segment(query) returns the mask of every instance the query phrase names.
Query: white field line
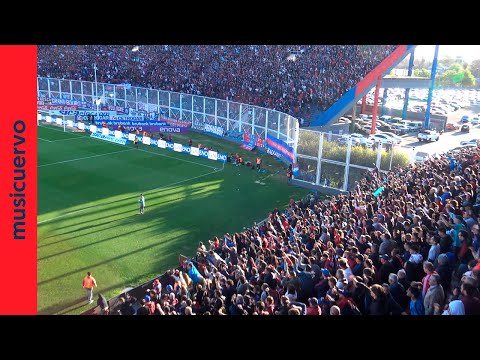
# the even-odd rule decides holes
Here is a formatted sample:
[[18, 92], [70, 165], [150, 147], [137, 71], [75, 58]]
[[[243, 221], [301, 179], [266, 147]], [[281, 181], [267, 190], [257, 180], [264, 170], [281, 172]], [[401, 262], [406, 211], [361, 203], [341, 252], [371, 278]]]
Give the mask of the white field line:
[[[142, 149], [137, 149], [137, 150], [155, 155], [180, 161], [188, 163], [213, 169], [216, 169], [216, 167], [199, 163], [167, 155]], [[83, 138], [88, 138], [86, 139], [96, 140], [100, 141], [105, 142], [104, 140], [88, 137], [79, 134], [71, 133]], [[63, 132], [62, 130], [53, 128], [46, 126], [39, 125], [39, 127], [45, 128], [56, 131]], [[125, 146], [119, 144], [111, 143], [112, 145], [123, 146]], [[69, 139], [64, 139], [67, 140], [71, 140]]]
[[53, 141], [45, 139], [38, 137], [39, 140], [41, 140], [52, 143]]
[[53, 140], [50, 142], [58, 142], [62, 141], [77, 140], [83, 138], [81, 137], [78, 136], [69, 138], [65, 139]]
[[[224, 163], [222, 163], [222, 168], [217, 168], [213, 171], [205, 174], [193, 177], [172, 183], [156, 188], [144, 193], [145, 194], [149, 194], [159, 190], [165, 188], [176, 185], [193, 180], [210, 175], [214, 173], [219, 172], [224, 170]], [[37, 222], [37, 225], [44, 223], [80, 212], [92, 209], [93, 208], [104, 206], [110, 203], [103, 203], [83, 209], [77, 210], [60, 215], [53, 218], [48, 219]], [[132, 198], [139, 196], [137, 195], [132, 195], [114, 201], [118, 202], [126, 200]]]
[[77, 161], [94, 158], [109, 155], [119, 153], [121, 153], [135, 150], [130, 148], [131, 149], [127, 149], [120, 151], [112, 152], [101, 154], [85, 157], [68, 160], [52, 163], [41, 165], [38, 166], [39, 168], [42, 167], [50, 166], [60, 164], [72, 162]]

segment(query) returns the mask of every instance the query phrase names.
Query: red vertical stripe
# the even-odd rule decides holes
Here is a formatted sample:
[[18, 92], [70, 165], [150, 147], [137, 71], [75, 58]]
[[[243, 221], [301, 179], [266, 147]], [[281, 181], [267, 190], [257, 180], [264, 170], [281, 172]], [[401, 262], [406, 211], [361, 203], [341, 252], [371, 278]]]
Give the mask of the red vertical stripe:
[[[0, 273], [3, 279], [0, 288], [0, 314], [37, 314], [37, 138], [36, 109], [37, 47], [32, 45], [24, 46], [0, 46], [0, 187]], [[17, 224], [17, 239], [14, 239], [14, 223]], [[13, 138], [16, 133], [19, 139]], [[23, 220], [23, 210], [26, 216]], [[18, 219], [14, 220], [15, 214]]]
[[357, 84], [355, 93], [356, 97], [359, 94], [377, 78], [384, 72], [407, 51], [407, 45], [400, 45], [388, 56], [374, 69], [369, 73]]

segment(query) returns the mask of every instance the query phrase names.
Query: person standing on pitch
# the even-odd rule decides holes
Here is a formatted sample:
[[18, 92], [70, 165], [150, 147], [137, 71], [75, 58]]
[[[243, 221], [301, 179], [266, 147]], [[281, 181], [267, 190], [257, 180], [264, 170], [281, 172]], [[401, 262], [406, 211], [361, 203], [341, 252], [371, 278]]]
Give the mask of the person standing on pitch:
[[83, 288], [87, 290], [87, 298], [88, 304], [94, 303], [93, 302], [93, 288], [98, 286], [97, 285], [95, 278], [91, 275], [91, 272], [87, 272], [87, 276], [83, 279]]
[[140, 214], [144, 214], [145, 204], [145, 199], [143, 195], [143, 194], [140, 195], [139, 204], [140, 204], [139, 207], [139, 212]]

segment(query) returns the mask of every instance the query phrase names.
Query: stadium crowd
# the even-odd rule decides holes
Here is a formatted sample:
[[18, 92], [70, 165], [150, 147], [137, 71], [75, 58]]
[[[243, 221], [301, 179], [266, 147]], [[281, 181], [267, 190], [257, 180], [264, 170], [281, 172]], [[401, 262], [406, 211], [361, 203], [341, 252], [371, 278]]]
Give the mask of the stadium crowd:
[[67, 79], [94, 81], [93, 63], [98, 66], [97, 81], [108, 83], [130, 83], [137, 86], [192, 94], [224, 99], [275, 109], [306, 120], [315, 112], [325, 110], [357, 83], [395, 49], [396, 45], [297, 45], [293, 46], [281, 45], [170, 45], [140, 46], [138, 51], [132, 52], [132, 46], [118, 45], [39, 45], [38, 50], [38, 76]]
[[479, 283], [480, 267], [480, 232], [479, 228], [480, 188], [480, 149], [476, 147], [447, 153], [422, 163], [384, 173], [377, 170], [367, 172], [354, 191], [325, 200], [312, 194], [298, 203], [292, 199], [286, 211], [274, 210], [265, 222], [239, 232], [213, 238], [206, 244], [200, 242], [195, 257], [190, 259], [180, 256], [180, 268], [169, 270], [161, 279], [155, 279], [141, 299], [123, 298], [121, 304], [114, 309], [113, 314], [162, 315], [361, 315], [480, 315]]

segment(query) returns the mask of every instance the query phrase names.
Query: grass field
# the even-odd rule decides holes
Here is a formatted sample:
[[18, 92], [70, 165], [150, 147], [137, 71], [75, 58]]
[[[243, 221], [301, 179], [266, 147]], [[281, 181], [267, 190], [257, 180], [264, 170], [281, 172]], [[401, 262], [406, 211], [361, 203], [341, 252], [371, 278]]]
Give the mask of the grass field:
[[[134, 149], [132, 145], [124, 146], [89, 138], [87, 134], [72, 133], [53, 126], [39, 126], [38, 134], [38, 313], [43, 314], [78, 314], [90, 308], [86, 303], [86, 292], [82, 288], [82, 280], [87, 271], [92, 271], [99, 285], [94, 292], [95, 301], [99, 292], [109, 298], [118, 294], [126, 287], [140, 284], [177, 265], [178, 254], [193, 255], [199, 241], [207, 241], [215, 235], [238, 231], [256, 221], [263, 220], [274, 207], [285, 207], [291, 197], [299, 199], [308, 191], [287, 185], [283, 164], [268, 156], [263, 156], [266, 173], [258, 173], [243, 166], [238, 167], [140, 144], [140, 149]], [[222, 152], [237, 152], [245, 154], [246, 159], [254, 160], [257, 154], [244, 152], [238, 145], [193, 132], [189, 135], [174, 135], [174, 141], [186, 143], [191, 135], [194, 144], [200, 142], [217, 148]], [[145, 215], [138, 215], [138, 199], [141, 192], [146, 196]]]

